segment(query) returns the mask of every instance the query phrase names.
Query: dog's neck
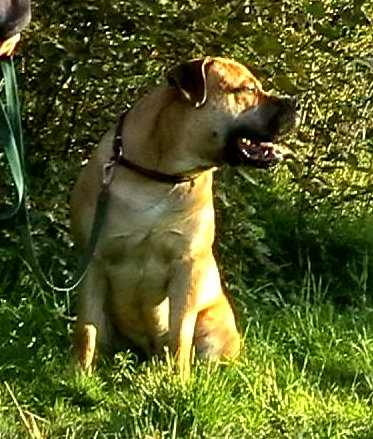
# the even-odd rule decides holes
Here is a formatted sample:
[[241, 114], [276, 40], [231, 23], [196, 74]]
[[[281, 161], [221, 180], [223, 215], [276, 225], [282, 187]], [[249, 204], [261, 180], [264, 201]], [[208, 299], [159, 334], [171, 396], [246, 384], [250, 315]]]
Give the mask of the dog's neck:
[[180, 172], [171, 173], [158, 170], [159, 166], [159, 160], [155, 168], [141, 165], [136, 161], [131, 160], [125, 156], [127, 151], [125, 139], [123, 137], [123, 127], [128, 111], [121, 114], [118, 120], [113, 142], [113, 154], [112, 161], [119, 165], [123, 166], [148, 178], [161, 183], [176, 184], [192, 182], [200, 176], [206, 171], [214, 170], [212, 166], [202, 166], [192, 167], [188, 169], [184, 169]]

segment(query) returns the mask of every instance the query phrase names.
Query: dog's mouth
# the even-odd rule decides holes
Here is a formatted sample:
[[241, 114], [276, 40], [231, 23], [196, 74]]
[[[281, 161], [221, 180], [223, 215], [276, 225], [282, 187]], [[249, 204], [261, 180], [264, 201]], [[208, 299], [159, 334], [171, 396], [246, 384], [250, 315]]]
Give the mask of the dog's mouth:
[[260, 168], [267, 168], [277, 163], [281, 159], [281, 155], [277, 149], [272, 141], [267, 141], [253, 140], [246, 138], [238, 138], [237, 141], [237, 145], [239, 152], [242, 157], [242, 161], [249, 165], [254, 166]]
[[277, 147], [274, 138], [266, 137], [261, 138], [257, 137], [248, 137], [239, 137], [231, 138], [226, 147], [226, 158], [229, 164], [234, 165], [247, 165], [264, 169], [268, 168], [279, 162], [283, 158]]

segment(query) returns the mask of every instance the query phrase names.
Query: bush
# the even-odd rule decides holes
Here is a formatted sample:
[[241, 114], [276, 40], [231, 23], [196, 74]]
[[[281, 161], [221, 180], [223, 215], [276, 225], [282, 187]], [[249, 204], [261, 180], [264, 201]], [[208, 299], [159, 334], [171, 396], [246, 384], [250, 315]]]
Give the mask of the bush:
[[[159, 2], [94, 0], [62, 2], [47, 0], [33, 0], [33, 22], [25, 34], [18, 69], [24, 107], [24, 123], [35, 235], [46, 272], [62, 262], [65, 278], [67, 253], [60, 248], [71, 245], [68, 230], [68, 195], [81, 165], [87, 159], [99, 138], [122, 110], [129, 107], [148, 88], [160, 81], [169, 67], [179, 61], [207, 54], [229, 56], [253, 67], [267, 89], [298, 96], [301, 104], [300, 123], [295, 133], [286, 142], [293, 158], [271, 175], [262, 175], [256, 171], [246, 170], [244, 178], [227, 170], [221, 174], [217, 201], [221, 223], [220, 248], [225, 267], [231, 267], [232, 276], [242, 274], [247, 282], [259, 275], [287, 282], [297, 272], [302, 276], [309, 259], [321, 274], [337, 285], [358, 276], [359, 264], [370, 270], [370, 240], [369, 236], [372, 188], [373, 117], [372, 4], [359, 0], [295, 1], [269, 2], [263, 0], [203, 2], [163, 0]], [[1, 239], [0, 258], [6, 274], [3, 283], [10, 288], [23, 272], [19, 267], [17, 228], [7, 223], [6, 233]], [[352, 276], [354, 265], [358, 271]]]

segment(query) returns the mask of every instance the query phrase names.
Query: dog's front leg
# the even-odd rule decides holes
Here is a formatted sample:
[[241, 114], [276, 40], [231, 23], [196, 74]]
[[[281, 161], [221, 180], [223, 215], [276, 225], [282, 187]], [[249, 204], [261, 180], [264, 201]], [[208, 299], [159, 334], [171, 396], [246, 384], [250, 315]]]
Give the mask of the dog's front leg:
[[176, 356], [176, 361], [182, 380], [185, 381], [190, 376], [190, 367], [192, 347], [195, 325], [198, 313], [194, 310], [188, 310], [187, 306], [179, 301], [174, 301], [170, 300], [170, 344], [171, 350]]
[[97, 351], [97, 345], [108, 344], [110, 338], [108, 322], [104, 307], [106, 303], [107, 287], [107, 281], [99, 263], [92, 261], [89, 268], [80, 290], [78, 319], [75, 334], [75, 347], [81, 368], [90, 373]]
[[169, 286], [170, 311], [169, 316], [169, 341], [171, 352], [175, 354], [177, 363], [182, 380], [186, 380], [190, 373], [190, 367], [192, 347], [195, 327], [198, 311], [196, 307], [196, 297], [199, 284], [200, 273], [193, 259], [186, 259], [175, 264], [171, 280]]

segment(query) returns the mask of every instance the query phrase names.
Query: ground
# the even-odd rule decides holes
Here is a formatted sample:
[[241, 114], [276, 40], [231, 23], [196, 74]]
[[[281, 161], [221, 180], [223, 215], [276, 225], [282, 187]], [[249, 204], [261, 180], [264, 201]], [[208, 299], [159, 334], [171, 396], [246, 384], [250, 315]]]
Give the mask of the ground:
[[41, 438], [263, 438], [342, 438], [368, 439], [373, 437], [373, 414], [372, 407], [373, 385], [373, 331], [371, 325], [373, 310], [366, 307], [337, 309], [328, 299], [328, 291], [309, 274], [299, 288], [296, 301], [286, 303], [271, 285], [263, 286], [258, 304], [240, 314], [244, 332], [244, 347], [240, 359], [230, 364], [195, 364], [190, 381], [183, 385], [175, 372], [172, 358], [139, 364], [132, 353], [120, 353], [113, 359], [103, 359], [92, 377], [84, 376], [75, 370], [71, 361], [70, 343], [72, 323], [69, 296], [53, 296], [41, 293], [36, 286], [30, 295], [30, 283], [25, 282], [24, 291], [16, 291], [0, 301], [0, 351], [0, 438], [30, 437]]

